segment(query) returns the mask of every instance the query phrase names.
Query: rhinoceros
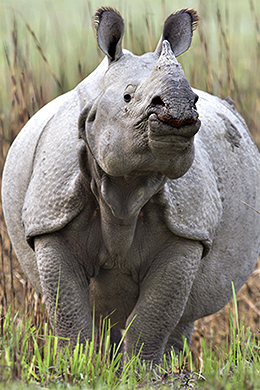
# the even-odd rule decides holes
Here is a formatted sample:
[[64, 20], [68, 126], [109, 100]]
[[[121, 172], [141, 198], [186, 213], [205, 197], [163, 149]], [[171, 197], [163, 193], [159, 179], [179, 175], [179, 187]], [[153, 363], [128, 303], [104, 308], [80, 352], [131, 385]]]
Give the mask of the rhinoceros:
[[98, 46], [106, 55], [100, 65], [73, 90], [53, 100], [32, 117], [19, 134], [10, 149], [4, 169], [2, 192], [4, 213], [8, 231], [19, 261], [25, 273], [39, 292], [43, 294], [52, 324], [56, 318], [55, 329], [58, 336], [68, 338], [73, 346], [79, 340], [83, 343], [92, 338], [94, 308], [96, 327], [102, 317], [110, 316], [112, 325], [111, 338], [114, 343], [119, 343], [122, 329], [128, 328], [124, 340], [125, 356], [130, 356], [135, 348], [141, 347], [142, 358], [157, 365], [173, 348], [178, 352], [183, 348], [183, 335], [190, 342], [195, 321], [219, 310], [232, 299], [232, 281], [237, 292], [251, 274], [260, 251], [260, 217], [252, 208], [260, 210], [260, 160], [258, 151], [242, 118], [231, 102], [191, 88], [176, 57], [188, 50], [199, 18], [195, 10], [184, 9], [172, 14], [166, 19], [161, 37], [155, 51], [138, 56], [121, 48], [125, 22], [117, 10], [104, 6], [95, 13], [95, 25]]

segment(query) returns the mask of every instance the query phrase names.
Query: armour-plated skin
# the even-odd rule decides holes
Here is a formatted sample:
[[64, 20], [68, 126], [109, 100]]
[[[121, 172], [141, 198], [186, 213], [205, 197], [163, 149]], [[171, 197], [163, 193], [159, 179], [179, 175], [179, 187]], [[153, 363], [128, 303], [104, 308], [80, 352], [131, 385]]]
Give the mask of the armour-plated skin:
[[92, 314], [95, 307], [95, 321], [98, 326], [101, 317], [110, 316], [112, 325], [112, 341], [118, 343], [120, 336], [118, 329], [124, 329], [131, 323], [125, 338], [125, 356], [131, 356], [133, 349], [142, 345], [142, 357], [156, 365], [172, 347], [178, 352], [183, 346], [182, 335], [190, 342], [195, 320], [218, 311], [232, 298], [232, 281], [237, 292], [252, 273], [260, 251], [260, 217], [250, 206], [260, 211], [260, 160], [258, 151], [242, 118], [229, 102], [191, 88], [176, 57], [189, 48], [199, 18], [194, 10], [182, 10], [169, 16], [165, 23], [162, 35], [155, 52], [137, 56], [121, 48], [125, 23], [119, 13], [111, 8], [100, 8], [95, 15], [97, 41], [106, 56], [98, 68], [74, 89], [49, 103], [31, 118], [19, 134], [10, 149], [3, 173], [2, 199], [7, 228], [17, 256], [25, 273], [39, 292], [43, 293], [52, 323], [55, 317], [56, 294], [59, 287], [55, 329], [58, 336], [69, 338], [74, 346], [80, 331], [80, 341], [90, 340], [92, 336]]

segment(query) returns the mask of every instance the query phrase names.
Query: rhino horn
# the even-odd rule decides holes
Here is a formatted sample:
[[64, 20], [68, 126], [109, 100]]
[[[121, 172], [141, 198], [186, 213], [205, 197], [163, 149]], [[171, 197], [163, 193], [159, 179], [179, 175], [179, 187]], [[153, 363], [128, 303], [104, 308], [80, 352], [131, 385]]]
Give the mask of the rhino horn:
[[164, 66], [169, 66], [172, 64], [180, 65], [176, 58], [171, 48], [171, 47], [170, 43], [166, 40], [165, 39], [162, 43], [162, 48], [161, 53], [156, 65], [157, 69], [159, 66], [160, 68]]
[[170, 43], [172, 50], [176, 58], [177, 57], [186, 51], [187, 51], [190, 46], [192, 39], [193, 32], [197, 27], [200, 18], [196, 11], [192, 9], [184, 9], [170, 15], [165, 21], [162, 35], [155, 51], [158, 56], [161, 54], [163, 41], [166, 40]]
[[118, 11], [110, 7], [102, 7], [97, 10], [94, 16], [94, 26], [96, 31], [96, 35], [97, 41], [99, 47], [109, 58], [110, 62], [115, 61], [121, 57], [123, 53], [122, 48], [122, 40], [124, 32], [124, 22], [122, 17]]

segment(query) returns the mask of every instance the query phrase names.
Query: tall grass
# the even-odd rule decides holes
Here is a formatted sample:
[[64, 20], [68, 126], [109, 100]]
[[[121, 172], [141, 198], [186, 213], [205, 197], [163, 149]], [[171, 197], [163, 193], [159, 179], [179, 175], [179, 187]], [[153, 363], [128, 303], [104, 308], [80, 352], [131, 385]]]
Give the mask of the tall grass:
[[[91, 18], [97, 6], [109, 4], [118, 8], [126, 19], [124, 46], [137, 54], [154, 49], [158, 41], [163, 21], [175, 9], [186, 7], [193, 7], [197, 9], [202, 19], [194, 37], [191, 49], [179, 59], [192, 86], [218, 95], [224, 98], [230, 95], [245, 118], [256, 142], [260, 147], [260, 26], [260, 3], [253, 0], [244, 1], [222, 0], [209, 2], [205, 0], [170, 1], [164, 0], [154, 2], [126, 1], [77, 1], [77, 7], [68, 0], [58, 1], [49, 1], [46, 8], [46, 1], [19, 0], [1, 0], [0, 5], [0, 31], [3, 37], [3, 44], [0, 48], [0, 69], [2, 81], [0, 91], [0, 159], [1, 171], [10, 144], [28, 119], [46, 103], [60, 94], [72, 88], [92, 71], [102, 59], [102, 55], [97, 48], [92, 30]], [[35, 367], [46, 353], [55, 340], [51, 335], [43, 298], [37, 293], [23, 274], [13, 252], [4, 223], [1, 210], [0, 250], [1, 254], [0, 275], [0, 300], [1, 304], [0, 331], [2, 346], [14, 342], [8, 363], [0, 363], [0, 372], [3, 376], [3, 367], [10, 367], [7, 371], [14, 377], [26, 379], [26, 375], [32, 378], [38, 375]], [[207, 355], [211, 356], [213, 348], [225, 345], [228, 351], [234, 345], [235, 335], [231, 337], [234, 327], [231, 318], [236, 318], [236, 306], [232, 304], [220, 312], [197, 322], [192, 343], [191, 351], [197, 365], [197, 371], [201, 371]], [[237, 302], [238, 310], [246, 328], [250, 326], [251, 331], [241, 331], [242, 343], [247, 346], [246, 352], [256, 357], [256, 341], [254, 351], [250, 350], [251, 340], [258, 335], [260, 285], [259, 280], [259, 268], [256, 269], [238, 297]], [[56, 371], [47, 367], [54, 367], [57, 361], [53, 354], [44, 368], [44, 381]], [[21, 361], [21, 353], [24, 349], [26, 358]], [[67, 352], [67, 361], [73, 359]], [[15, 362], [20, 362], [19, 368]]]

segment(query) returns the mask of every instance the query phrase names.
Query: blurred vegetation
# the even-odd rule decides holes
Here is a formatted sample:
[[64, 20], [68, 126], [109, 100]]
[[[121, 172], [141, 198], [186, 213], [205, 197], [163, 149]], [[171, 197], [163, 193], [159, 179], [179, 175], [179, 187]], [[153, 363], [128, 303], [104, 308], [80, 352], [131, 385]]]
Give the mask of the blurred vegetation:
[[[17, 122], [17, 112], [20, 116], [19, 105], [29, 104], [29, 116], [43, 104], [59, 94], [72, 88], [95, 68], [102, 58], [102, 54], [97, 48], [92, 27], [92, 16], [97, 8], [102, 5], [111, 5], [119, 9], [125, 20], [125, 27], [124, 47], [138, 54], [154, 49], [159, 39], [164, 21], [169, 14], [177, 9], [188, 7], [197, 9], [201, 18], [199, 29], [195, 32], [191, 49], [179, 58], [193, 87], [206, 90], [222, 97], [229, 95], [235, 100], [238, 110], [243, 114], [258, 144], [260, 143], [257, 127], [260, 117], [260, 105], [259, 101], [260, 87], [260, 30], [259, 26], [260, 12], [260, 3], [255, 0], [215, 0], [211, 1], [203, 0], [174, 0], [140, 1], [111, 0], [98, 1], [78, 0], [74, 2], [67, 0], [0, 0], [0, 29], [2, 40], [0, 47], [0, 70], [2, 77], [0, 92], [0, 113], [5, 133], [15, 133], [20, 126]], [[23, 102], [34, 98], [34, 102]], [[13, 116], [10, 122], [10, 111]], [[25, 91], [20, 91], [23, 85]], [[12, 106], [16, 106], [16, 111]]]
[[[229, 95], [235, 101], [237, 110], [243, 115], [258, 146], [260, 145], [260, 2], [256, 0], [174, 0], [139, 1], [113, 0], [96, 1], [80, 0], [0, 0], [0, 72], [1, 76], [0, 91], [0, 172], [10, 144], [25, 123], [40, 107], [60, 94], [71, 89], [94, 69], [104, 56], [97, 47], [92, 27], [92, 15], [99, 6], [108, 5], [116, 7], [125, 19], [124, 47], [138, 55], [154, 49], [159, 39], [165, 18], [175, 10], [183, 8], [195, 8], [202, 19], [195, 33], [191, 49], [179, 58], [188, 79], [193, 87], [204, 90], [224, 98]], [[0, 247], [1, 258], [0, 271], [0, 337], [4, 330], [4, 324], [8, 308], [12, 302], [12, 319], [17, 309], [30, 316], [31, 321], [36, 328], [47, 321], [47, 315], [44, 309], [42, 297], [38, 295], [23, 274], [11, 247], [1, 212]], [[230, 345], [230, 313], [227, 307], [218, 313], [197, 322], [195, 329], [192, 346], [193, 357], [199, 361], [202, 357], [202, 340], [206, 335], [207, 345]], [[255, 271], [238, 296], [238, 307], [240, 316], [246, 327], [250, 326], [252, 333], [258, 337], [260, 302], [259, 267]], [[231, 311], [234, 315], [235, 306], [231, 304]]]

